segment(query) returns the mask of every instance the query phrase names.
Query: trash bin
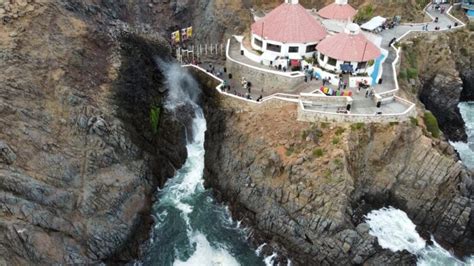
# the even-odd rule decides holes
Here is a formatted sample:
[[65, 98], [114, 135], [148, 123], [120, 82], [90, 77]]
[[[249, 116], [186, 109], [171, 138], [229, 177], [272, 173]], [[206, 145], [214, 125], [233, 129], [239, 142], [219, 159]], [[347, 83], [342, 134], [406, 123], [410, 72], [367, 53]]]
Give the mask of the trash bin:
[[230, 79], [232, 79], [232, 74], [230, 72], [228, 75], [229, 80]]
[[378, 84], [382, 84], [383, 79], [381, 77], [378, 81]]
[[244, 54], [244, 50], [241, 50], [241, 54], [243, 57]]
[[346, 109], [348, 111], [352, 110], [351, 109], [351, 104], [347, 104]]
[[376, 107], [379, 108], [381, 107], [381, 102], [379, 102], [381, 101], [377, 102]]
[[227, 68], [225, 66], [223, 69], [224, 73], [228, 72], [227, 71]]

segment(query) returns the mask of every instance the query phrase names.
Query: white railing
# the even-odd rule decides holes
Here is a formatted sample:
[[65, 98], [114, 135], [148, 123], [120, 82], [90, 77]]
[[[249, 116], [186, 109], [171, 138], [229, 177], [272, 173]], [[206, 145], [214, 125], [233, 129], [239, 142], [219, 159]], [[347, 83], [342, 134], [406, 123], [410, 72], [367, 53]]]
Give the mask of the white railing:
[[231, 40], [229, 39], [228, 38], [226, 49], [226, 55], [227, 59], [235, 63], [255, 70], [273, 74], [283, 76], [289, 78], [299, 78], [304, 77], [304, 73], [302, 72], [297, 71], [293, 72], [284, 72], [272, 70], [255, 66], [242, 62], [239, 61], [235, 59], [230, 56], [230, 44]]

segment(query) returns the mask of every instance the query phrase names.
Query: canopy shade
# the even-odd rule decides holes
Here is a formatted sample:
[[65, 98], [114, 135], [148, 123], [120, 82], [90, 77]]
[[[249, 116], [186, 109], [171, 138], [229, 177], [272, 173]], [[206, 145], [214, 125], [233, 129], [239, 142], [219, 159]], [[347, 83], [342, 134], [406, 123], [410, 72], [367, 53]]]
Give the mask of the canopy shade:
[[361, 28], [370, 31], [372, 31], [381, 26], [386, 22], [386, 18], [384, 18], [380, 16], [375, 16], [377, 17], [373, 17], [372, 19], [365, 23], [361, 25]]

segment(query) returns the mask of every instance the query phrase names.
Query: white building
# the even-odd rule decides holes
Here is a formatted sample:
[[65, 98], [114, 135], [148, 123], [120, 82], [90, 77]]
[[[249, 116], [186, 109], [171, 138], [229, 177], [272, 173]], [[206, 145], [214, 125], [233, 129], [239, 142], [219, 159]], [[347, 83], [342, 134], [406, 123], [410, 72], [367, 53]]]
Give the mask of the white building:
[[300, 59], [313, 56], [317, 43], [326, 37], [327, 33], [324, 27], [320, 24], [316, 18], [309, 14], [307, 10], [298, 3], [298, 0], [286, 0], [285, 2], [273, 10], [264, 17], [253, 24], [251, 28], [251, 44], [253, 49], [262, 52], [261, 58], [264, 64], [273, 64], [277, 57], [287, 57], [290, 59]]
[[351, 23], [347, 25], [345, 31], [331, 36], [329, 36], [319, 43], [316, 48], [318, 52], [317, 61], [319, 66], [323, 69], [328, 71], [337, 73], [348, 72], [359, 74], [371, 74], [374, 68], [375, 60], [381, 55], [381, 51], [377, 46], [367, 39], [365, 35], [361, 33], [360, 27], [356, 24]]

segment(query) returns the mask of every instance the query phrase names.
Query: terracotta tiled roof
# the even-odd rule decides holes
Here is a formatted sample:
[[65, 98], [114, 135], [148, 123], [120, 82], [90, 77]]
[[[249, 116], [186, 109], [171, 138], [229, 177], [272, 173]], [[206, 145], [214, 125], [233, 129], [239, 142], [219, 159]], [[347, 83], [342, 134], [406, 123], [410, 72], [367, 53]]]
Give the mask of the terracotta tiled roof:
[[341, 4], [333, 3], [318, 11], [319, 16], [328, 19], [343, 20], [347, 20], [351, 19], [355, 16], [356, 12], [356, 11], [353, 7], [348, 4]]
[[340, 33], [328, 37], [319, 43], [316, 48], [319, 52], [329, 57], [343, 61], [352, 61], [359, 62], [368, 61], [376, 58], [380, 56], [381, 52], [379, 48], [374, 44], [367, 39], [362, 33], [359, 33], [354, 35], [346, 33]]
[[317, 42], [323, 39], [327, 35], [325, 28], [319, 23], [315, 17], [311, 16], [305, 8], [298, 4], [292, 4], [284, 3], [279, 6], [266, 15], [266, 16], [253, 24], [251, 28], [253, 33], [259, 36], [262, 36], [262, 30], [264, 39], [287, 43], [304, 43]]

